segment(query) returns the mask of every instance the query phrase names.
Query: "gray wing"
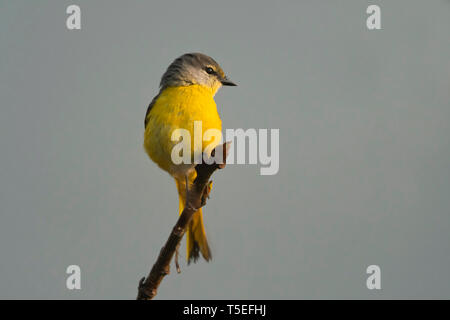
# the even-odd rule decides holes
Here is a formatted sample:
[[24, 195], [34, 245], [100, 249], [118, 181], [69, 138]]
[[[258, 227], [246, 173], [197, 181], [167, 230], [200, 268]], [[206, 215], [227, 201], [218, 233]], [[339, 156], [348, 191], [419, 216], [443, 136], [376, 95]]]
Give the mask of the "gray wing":
[[160, 94], [159, 92], [158, 95], [155, 96], [152, 100], [147, 109], [145, 117], [145, 129], [147, 125], [149, 120], [149, 114], [151, 111], [156, 101]]

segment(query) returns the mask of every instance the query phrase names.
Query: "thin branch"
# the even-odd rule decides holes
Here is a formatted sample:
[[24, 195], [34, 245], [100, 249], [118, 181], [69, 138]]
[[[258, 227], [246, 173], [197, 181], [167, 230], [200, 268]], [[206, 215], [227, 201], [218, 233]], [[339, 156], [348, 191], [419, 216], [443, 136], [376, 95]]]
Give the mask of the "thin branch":
[[212, 175], [217, 169], [221, 169], [225, 167], [225, 161], [227, 154], [229, 143], [227, 142], [215, 148], [211, 155], [212, 158], [216, 152], [222, 152], [223, 163], [219, 164], [215, 163], [209, 164], [206, 163], [198, 164], [195, 168], [197, 172], [197, 176], [188, 192], [185, 207], [163, 248], [161, 249], [160, 253], [147, 278], [143, 277], [139, 282], [137, 300], [148, 300], [152, 299], [156, 296], [158, 287], [165, 276], [170, 273], [170, 263], [186, 231], [186, 229], [194, 213], [200, 208], [204, 206], [209, 195], [209, 180]]

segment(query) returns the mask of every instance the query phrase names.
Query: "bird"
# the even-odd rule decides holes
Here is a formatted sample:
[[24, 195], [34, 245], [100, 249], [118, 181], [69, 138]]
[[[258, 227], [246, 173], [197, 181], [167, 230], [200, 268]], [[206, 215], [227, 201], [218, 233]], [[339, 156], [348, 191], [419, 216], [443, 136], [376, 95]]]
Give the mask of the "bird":
[[[220, 65], [210, 56], [200, 53], [186, 53], [175, 59], [169, 66], [161, 78], [159, 92], [153, 99], [148, 106], [145, 118], [144, 149], [152, 161], [174, 178], [179, 196], [179, 214], [181, 214], [186, 204], [186, 192], [196, 178], [195, 163], [187, 163], [175, 164], [171, 157], [172, 149], [178, 142], [172, 140], [172, 132], [177, 129], [186, 129], [194, 138], [194, 121], [201, 121], [202, 129], [202, 138], [204, 132], [209, 129], [222, 130], [222, 124], [214, 98], [218, 90], [223, 86], [237, 86], [226, 75]], [[186, 247], [187, 253], [186, 257], [188, 265], [192, 261], [196, 262], [201, 254], [206, 261], [210, 261], [212, 256], [206, 235], [201, 207], [193, 215], [186, 231], [187, 238]], [[204, 149], [206, 144], [203, 140], [197, 147]], [[200, 151], [191, 149], [190, 159], [194, 158], [194, 153]]]

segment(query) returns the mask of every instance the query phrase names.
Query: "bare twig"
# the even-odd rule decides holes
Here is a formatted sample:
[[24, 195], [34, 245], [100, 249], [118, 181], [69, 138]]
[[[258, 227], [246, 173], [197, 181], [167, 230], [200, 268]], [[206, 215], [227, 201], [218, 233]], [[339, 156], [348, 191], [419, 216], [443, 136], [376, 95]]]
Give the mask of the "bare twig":
[[181, 242], [179, 242], [176, 248], [175, 255], [175, 264], [177, 272], [177, 273], [181, 273], [181, 270], [179, 264], [179, 251]]
[[209, 196], [210, 186], [210, 178], [217, 169], [221, 169], [225, 167], [225, 161], [229, 144], [228, 142], [215, 148], [211, 156], [214, 156], [215, 152], [223, 152], [223, 163], [219, 164], [215, 163], [210, 164], [204, 163], [196, 165], [197, 176], [187, 195], [186, 204], [184, 209], [172, 231], [166, 243], [160, 253], [147, 278], [143, 277], [139, 283], [137, 300], [150, 300], [157, 294], [157, 290], [164, 276], [170, 273], [170, 263], [193, 215], [198, 209], [206, 204], [206, 200]]

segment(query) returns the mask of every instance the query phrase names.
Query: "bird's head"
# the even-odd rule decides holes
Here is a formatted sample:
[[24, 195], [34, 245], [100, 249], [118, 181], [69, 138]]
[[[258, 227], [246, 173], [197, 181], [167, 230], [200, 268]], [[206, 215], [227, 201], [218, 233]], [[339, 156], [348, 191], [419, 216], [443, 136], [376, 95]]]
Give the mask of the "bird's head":
[[236, 84], [229, 80], [222, 69], [216, 61], [210, 57], [201, 53], [188, 53], [179, 57], [172, 62], [162, 77], [160, 85], [161, 88], [176, 86], [200, 85], [211, 89], [214, 95], [221, 86], [236, 86]]

